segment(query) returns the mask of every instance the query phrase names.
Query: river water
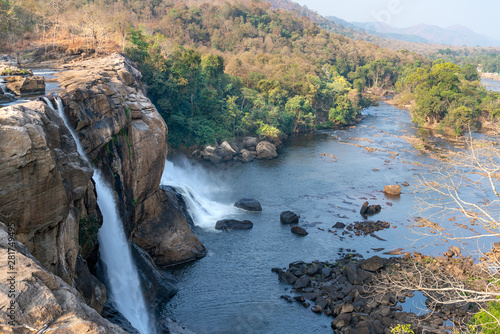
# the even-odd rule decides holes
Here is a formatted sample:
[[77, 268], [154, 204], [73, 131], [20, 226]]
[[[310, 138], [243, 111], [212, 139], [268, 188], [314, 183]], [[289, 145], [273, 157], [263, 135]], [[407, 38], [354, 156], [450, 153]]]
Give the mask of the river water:
[[[364, 110], [365, 118], [358, 125], [344, 130], [320, 131], [294, 137], [281, 148], [277, 159], [269, 161], [255, 161], [247, 164], [237, 163], [217, 169], [190, 166], [185, 176], [178, 174], [179, 170], [186, 169], [186, 161], [181, 157], [173, 157], [164, 174], [176, 174], [176, 182], [202, 183], [201, 196], [227, 208], [239, 198], [251, 197], [260, 201], [264, 210], [260, 213], [252, 213], [239, 210], [222, 210], [220, 216], [212, 215], [195, 231], [210, 252], [205, 258], [172, 270], [179, 282], [181, 291], [168, 303], [164, 313], [199, 333], [331, 333], [330, 323], [333, 318], [315, 314], [296, 303], [288, 305], [280, 296], [288, 293], [290, 286], [280, 283], [276, 274], [271, 272], [271, 267], [286, 267], [292, 261], [333, 261], [348, 249], [368, 257], [374, 255], [386, 256], [383, 252], [403, 248], [407, 251], [419, 251], [426, 254], [437, 255], [447, 250], [451, 243], [432, 237], [424, 237], [409, 226], [420, 213], [416, 210], [415, 189], [415, 178], [429, 173], [429, 166], [439, 164], [429, 153], [416, 149], [408, 138], [417, 138], [418, 130], [411, 120], [409, 112], [384, 103]], [[328, 232], [336, 222], [350, 223], [363, 220], [358, 211], [364, 201], [382, 205], [382, 212], [370, 219], [388, 221], [393, 227], [375, 233], [380, 239], [369, 236], [343, 236]], [[254, 224], [253, 229], [247, 231], [215, 232], [213, 228], [218, 218], [250, 219]], [[291, 210], [300, 214], [300, 226], [305, 227], [310, 234], [304, 237], [297, 237], [290, 232], [290, 226], [281, 225], [279, 218], [281, 211]], [[383, 192], [384, 185], [408, 183], [399, 199], [386, 197]], [[453, 144], [440, 138], [429, 138], [438, 146], [449, 147]]]

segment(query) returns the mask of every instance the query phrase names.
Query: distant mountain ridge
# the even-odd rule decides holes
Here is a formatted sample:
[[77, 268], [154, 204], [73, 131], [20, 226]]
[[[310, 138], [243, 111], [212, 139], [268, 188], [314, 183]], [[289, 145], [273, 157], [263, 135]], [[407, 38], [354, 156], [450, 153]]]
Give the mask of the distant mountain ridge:
[[[421, 24], [405, 28], [396, 28], [380, 22], [350, 22], [351, 27], [357, 27], [369, 33], [373, 33], [382, 37], [412, 42], [464, 46], [476, 46], [487, 47], [500, 46], [500, 41], [494, 39], [485, 35], [479, 34], [468, 28], [462, 25], [456, 25], [446, 28], [442, 28], [435, 25]], [[337, 20], [333, 19], [334, 23]]]

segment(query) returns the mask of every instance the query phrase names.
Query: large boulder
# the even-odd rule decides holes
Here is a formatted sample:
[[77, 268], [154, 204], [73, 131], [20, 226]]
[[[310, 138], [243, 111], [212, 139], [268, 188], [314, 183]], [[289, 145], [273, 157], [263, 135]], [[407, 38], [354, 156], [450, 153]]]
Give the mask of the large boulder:
[[365, 202], [364, 202], [361, 209], [360, 208], [360, 213], [362, 216], [373, 215], [381, 212], [381, 206], [379, 205], [369, 205], [369, 202], [367, 201]]
[[280, 214], [280, 219], [281, 223], [286, 224], [295, 224], [299, 222], [299, 218], [300, 216], [295, 213], [291, 211], [285, 211]]
[[399, 185], [386, 185], [384, 188], [384, 193], [391, 196], [400, 196], [401, 192], [401, 186]]
[[273, 159], [277, 157], [276, 146], [271, 143], [266, 141], [262, 141], [257, 145], [256, 149], [257, 153], [257, 158], [260, 159]]
[[302, 236], [308, 235], [308, 232], [303, 228], [299, 226], [294, 226], [292, 227], [291, 228], [291, 232], [297, 235]]
[[227, 219], [223, 220], [217, 221], [215, 228], [218, 230], [243, 230], [250, 229], [253, 227], [253, 223], [251, 221], [245, 220], [241, 221], [232, 219]]
[[384, 263], [382, 259], [378, 256], [374, 256], [372, 257], [367, 259], [361, 262], [359, 266], [362, 269], [367, 271], [374, 272], [378, 270], [384, 266]]
[[233, 148], [229, 142], [225, 141], [220, 145], [220, 148], [219, 148], [222, 152], [222, 156], [225, 157], [232, 157], [237, 154], [237, 151]]
[[212, 162], [213, 164], [217, 164], [221, 162], [223, 157], [218, 154], [218, 149], [215, 147], [210, 145], [206, 147], [205, 148], [201, 153], [201, 156], [206, 160], [208, 160]]
[[241, 154], [241, 158], [240, 156], [241, 161], [245, 163], [253, 161], [256, 157], [257, 155], [255, 151], [250, 151], [246, 149], [242, 149], [240, 152]]
[[45, 80], [43, 76], [12, 76], [10, 77], [6, 77], [3, 79], [7, 82], [6, 87], [17, 95], [20, 96], [34, 95], [45, 94]]
[[162, 215], [146, 221], [138, 225], [132, 235], [133, 239], [137, 245], [149, 253], [156, 265], [163, 267], [167, 267], [192, 261], [206, 256], [206, 249], [194, 233], [193, 233], [175, 193], [162, 189], [156, 194], [159, 198], [153, 199]]
[[244, 198], [235, 202], [234, 206], [242, 209], [248, 211], [262, 211], [262, 207], [260, 203], [256, 200], [252, 198]]
[[256, 146], [258, 145], [259, 141], [256, 137], [244, 137], [242, 141], [243, 147], [244, 148], [250, 150], [256, 150]]

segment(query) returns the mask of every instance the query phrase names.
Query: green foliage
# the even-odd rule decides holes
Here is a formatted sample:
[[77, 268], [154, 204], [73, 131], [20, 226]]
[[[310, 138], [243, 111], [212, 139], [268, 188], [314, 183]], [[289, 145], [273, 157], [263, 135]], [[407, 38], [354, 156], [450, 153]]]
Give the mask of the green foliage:
[[500, 303], [496, 302], [488, 302], [488, 308], [481, 311], [475, 314], [470, 323], [470, 333], [493, 334], [498, 333], [499, 331], [498, 319], [500, 319]]
[[331, 122], [345, 125], [350, 123], [356, 119], [357, 113], [357, 109], [353, 105], [353, 104], [347, 95], [348, 94], [344, 94], [338, 99], [335, 107], [330, 109], [329, 114], [329, 119]]
[[169, 142], [173, 147], [211, 144], [243, 135], [260, 135], [276, 141], [295, 132], [308, 131], [322, 125], [346, 124], [352, 122], [361, 108], [370, 103], [361, 96], [365, 88], [375, 87], [391, 89], [399, 76], [403, 65], [414, 62], [417, 57], [409, 52], [399, 53], [387, 50], [374, 50], [369, 44], [359, 43], [321, 29], [314, 23], [291, 12], [273, 10], [267, 3], [255, 2], [199, 4], [195, 3], [166, 5], [160, 23], [151, 36], [138, 28], [129, 30], [126, 52], [140, 67], [148, 94], [169, 126]]
[[394, 334], [414, 334], [414, 332], [411, 328], [411, 324], [407, 324], [403, 325], [399, 324], [393, 328], [391, 329], [391, 333]]
[[454, 64], [440, 60], [434, 62], [433, 67], [425, 66], [417, 68], [409, 66], [405, 67], [401, 76], [396, 85], [399, 93], [400, 102], [407, 104], [413, 101], [414, 105], [411, 110], [414, 121], [421, 125], [439, 125], [451, 130], [458, 136], [470, 127], [477, 123], [482, 111], [489, 113], [491, 118], [495, 118], [499, 111], [499, 95], [488, 91], [477, 81], [478, 75], [474, 66], [466, 65], [461, 68]]
[[96, 217], [92, 215], [88, 215], [80, 218], [79, 223], [79, 245], [84, 249], [93, 245], [97, 242], [97, 234], [100, 227], [99, 223]]

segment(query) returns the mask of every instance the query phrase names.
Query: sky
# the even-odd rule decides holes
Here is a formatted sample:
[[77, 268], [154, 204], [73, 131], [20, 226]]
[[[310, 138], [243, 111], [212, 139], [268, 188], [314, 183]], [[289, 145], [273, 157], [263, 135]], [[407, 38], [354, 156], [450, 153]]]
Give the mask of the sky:
[[387, 23], [393, 26], [401, 28], [423, 23], [436, 25], [444, 28], [459, 24], [466, 26], [474, 31], [500, 40], [500, 1], [495, 0], [378, 0], [292, 0], [324, 16], [336, 16], [350, 22], [371, 22], [375, 21]]

